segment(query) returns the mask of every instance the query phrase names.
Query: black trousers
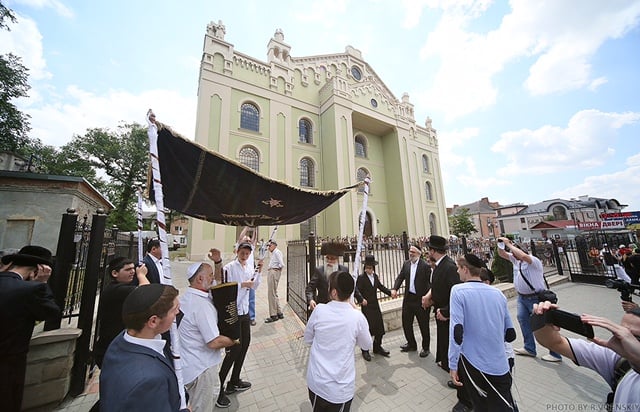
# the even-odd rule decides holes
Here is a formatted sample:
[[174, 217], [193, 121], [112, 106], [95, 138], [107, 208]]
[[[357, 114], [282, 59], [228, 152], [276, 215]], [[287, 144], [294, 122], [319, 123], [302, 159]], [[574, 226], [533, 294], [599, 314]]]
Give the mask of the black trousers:
[[313, 408], [313, 412], [349, 412], [352, 401], [352, 399], [344, 403], [340, 404], [336, 404], [332, 403], [317, 395], [309, 389], [308, 391], [309, 395], [309, 399]]
[[[458, 366], [458, 373], [464, 385], [463, 387], [466, 393], [464, 396], [465, 401], [458, 396], [459, 400], [469, 406], [466, 402], [466, 399], [470, 399], [473, 405], [474, 412], [510, 412], [514, 410], [514, 403], [511, 392], [512, 378], [509, 372], [503, 375], [490, 375], [482, 372], [477, 369], [461, 354]], [[472, 380], [487, 396], [481, 395], [471, 381]], [[463, 390], [458, 390], [459, 394]]]
[[449, 336], [449, 320], [441, 321], [436, 319], [437, 335], [436, 356], [435, 360], [441, 364], [441, 368], [448, 372], [449, 372], [448, 358]]
[[232, 383], [237, 383], [240, 379], [240, 373], [247, 354], [251, 338], [251, 328], [249, 314], [238, 316], [238, 321], [240, 324], [240, 343], [230, 347], [230, 349], [226, 354], [220, 369], [219, 374], [221, 385], [221, 394], [224, 389], [224, 384], [227, 376], [233, 365], [233, 369], [229, 381]]
[[430, 311], [429, 307], [426, 311], [422, 306], [421, 296], [407, 292], [403, 300], [402, 309], [402, 324], [404, 335], [409, 346], [417, 348], [417, 343], [414, 332], [413, 325], [414, 318], [417, 319], [419, 328], [422, 336], [422, 349], [429, 351], [430, 345], [429, 315]]
[[27, 353], [14, 355], [4, 355], [0, 356], [0, 399], [3, 405], [2, 410], [9, 412], [20, 412], [23, 398]]

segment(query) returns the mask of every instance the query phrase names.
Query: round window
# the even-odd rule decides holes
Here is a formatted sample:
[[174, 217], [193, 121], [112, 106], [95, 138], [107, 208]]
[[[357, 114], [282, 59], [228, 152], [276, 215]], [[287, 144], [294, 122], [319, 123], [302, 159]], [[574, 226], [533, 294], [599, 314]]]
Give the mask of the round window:
[[351, 73], [355, 80], [361, 80], [362, 76], [362, 74], [359, 68], [355, 66], [354, 65], [351, 69]]
[[375, 99], [371, 99], [370, 103], [372, 107], [377, 108], [378, 104], [378, 103]]

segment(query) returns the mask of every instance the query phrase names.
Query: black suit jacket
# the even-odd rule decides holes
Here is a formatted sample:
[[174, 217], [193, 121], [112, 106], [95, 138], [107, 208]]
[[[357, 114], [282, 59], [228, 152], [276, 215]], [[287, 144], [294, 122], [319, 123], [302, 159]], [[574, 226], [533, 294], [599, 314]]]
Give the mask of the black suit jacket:
[[449, 256], [445, 256], [436, 267], [433, 273], [431, 289], [433, 302], [436, 309], [440, 309], [441, 314], [446, 317], [449, 317], [449, 306], [451, 289], [455, 284], [462, 283], [457, 272], [457, 265]]
[[356, 284], [358, 290], [360, 295], [356, 299], [359, 304], [362, 303], [363, 298], [367, 300], [367, 306], [371, 305], [375, 306], [379, 306], [377, 295], [377, 291], [378, 289], [388, 296], [391, 296], [391, 291], [385, 286], [380, 282], [378, 275], [374, 273], [374, 284], [372, 285], [366, 273], [364, 273], [360, 275], [359, 274]]
[[[431, 271], [430, 267], [423, 259], [419, 259], [416, 271], [415, 279], [414, 283], [416, 295], [422, 296], [426, 295], [431, 285], [430, 280]], [[409, 292], [410, 285], [409, 284], [410, 280], [411, 260], [406, 260], [400, 272], [395, 281], [393, 289], [397, 291], [401, 286], [404, 281], [405, 283], [405, 290], [404, 297], [406, 298]]]
[[[158, 284], [162, 282], [160, 282], [160, 275], [156, 265], [154, 261], [151, 256], [148, 254], [144, 256], [143, 262], [148, 270], [147, 274], [146, 276], [150, 283], [154, 283]], [[133, 279], [137, 281], [136, 277]]]
[[[328, 279], [324, 272], [324, 266], [316, 267], [316, 268], [306, 288], [307, 305], [312, 299], [317, 303], [327, 303], [331, 300], [329, 295], [328, 286]], [[361, 299], [361, 297], [357, 287], [355, 287], [354, 296], [356, 300]], [[342, 265], [338, 265], [338, 271], [342, 271], [349, 272], [348, 268]]]
[[100, 374], [100, 396], [101, 410], [110, 411], [149, 411], [168, 412], [187, 411], [187, 409], [180, 410], [180, 399], [178, 383], [172, 363], [166, 357], [147, 347], [127, 342], [121, 333], [115, 338], [109, 347], [105, 356], [103, 369]]
[[35, 281], [24, 281], [21, 276], [13, 272], [0, 272], [0, 326], [0, 360], [3, 355], [10, 355], [27, 354], [35, 323], [38, 320], [54, 320], [60, 315], [60, 310], [55, 301], [50, 288], [46, 283]]

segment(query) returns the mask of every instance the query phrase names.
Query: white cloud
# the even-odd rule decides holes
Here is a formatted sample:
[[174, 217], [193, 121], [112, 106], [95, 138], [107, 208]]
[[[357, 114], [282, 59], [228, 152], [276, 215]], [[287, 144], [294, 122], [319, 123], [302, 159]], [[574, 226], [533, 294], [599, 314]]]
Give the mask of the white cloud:
[[74, 12], [60, 1], [56, 0], [14, 0], [13, 3], [21, 4], [32, 8], [39, 9], [51, 8], [59, 15], [66, 18], [72, 18], [75, 16]]
[[551, 197], [569, 198], [576, 197], [583, 194], [589, 194], [599, 197], [616, 199], [622, 203], [629, 205], [628, 211], [635, 211], [640, 210], [640, 193], [629, 189], [640, 186], [640, 152], [626, 159], [626, 168], [612, 173], [595, 176], [586, 177], [580, 184], [554, 192]]
[[525, 129], [503, 133], [498, 141], [492, 146], [491, 150], [498, 153], [505, 153], [509, 163], [500, 171], [506, 174], [552, 174], [561, 171], [590, 168], [604, 164], [613, 153], [618, 129], [625, 125], [633, 124], [640, 121], [640, 113], [633, 112], [621, 113], [607, 113], [592, 109], [578, 112], [569, 121], [565, 128], [548, 125], [543, 126], [535, 130]]
[[416, 24], [409, 15], [420, 16], [415, 7], [423, 6], [442, 9], [442, 16], [434, 30], [430, 32], [420, 53], [422, 59], [438, 59], [441, 63], [433, 82], [434, 86], [429, 90], [423, 91], [417, 100], [430, 111], [443, 111], [446, 121], [492, 106], [496, 101], [498, 92], [493, 82], [494, 76], [502, 71], [506, 65], [520, 61], [524, 58], [535, 58], [524, 85], [531, 94], [538, 95], [560, 92], [586, 87], [593, 89], [607, 81], [604, 77], [593, 78], [590, 60], [602, 44], [607, 40], [621, 37], [637, 25], [640, 18], [640, 2], [605, 2], [598, 0], [581, 1], [579, 14], [575, 12], [576, 3], [551, 0], [539, 1], [511, 0], [511, 13], [504, 16], [497, 29], [483, 33], [470, 31], [469, 27], [477, 18], [490, 11], [490, 1], [461, 0], [454, 2], [432, 0], [416, 4], [408, 1], [403, 3], [407, 8], [405, 24]]
[[42, 36], [38, 29], [37, 25], [32, 19], [18, 15], [16, 15], [18, 22], [15, 24], [9, 22], [10, 31], [0, 30], [0, 54], [4, 54], [10, 52], [20, 57], [24, 66], [29, 69], [29, 80], [37, 80], [48, 79], [52, 77], [50, 73], [46, 70], [46, 61], [43, 53]]
[[194, 138], [196, 103], [196, 98], [187, 98], [174, 91], [164, 90], [150, 90], [137, 95], [122, 90], [109, 90], [105, 95], [96, 95], [74, 86], [69, 86], [58, 102], [25, 109], [32, 117], [31, 121], [32, 129], [31, 136], [41, 139], [44, 143], [49, 145], [60, 146], [66, 143], [75, 135], [82, 135], [90, 128], [108, 128], [115, 129], [121, 122], [146, 124], [146, 112], [149, 108], [153, 109], [159, 121], [171, 126], [174, 130], [188, 138]]

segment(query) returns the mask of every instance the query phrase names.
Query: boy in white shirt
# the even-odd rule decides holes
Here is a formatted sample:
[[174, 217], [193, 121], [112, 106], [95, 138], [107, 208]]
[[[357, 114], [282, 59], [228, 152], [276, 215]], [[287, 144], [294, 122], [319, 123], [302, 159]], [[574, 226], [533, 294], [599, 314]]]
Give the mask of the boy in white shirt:
[[325, 411], [349, 411], [355, 392], [355, 369], [354, 348], [356, 344], [364, 350], [370, 350], [373, 344], [367, 321], [363, 314], [352, 307], [350, 300], [355, 284], [353, 278], [347, 271], [333, 272], [328, 279], [331, 302], [324, 304], [318, 304], [312, 313], [304, 333], [304, 341], [311, 345], [308, 364], [307, 379], [310, 400], [314, 412]]

